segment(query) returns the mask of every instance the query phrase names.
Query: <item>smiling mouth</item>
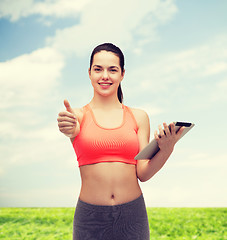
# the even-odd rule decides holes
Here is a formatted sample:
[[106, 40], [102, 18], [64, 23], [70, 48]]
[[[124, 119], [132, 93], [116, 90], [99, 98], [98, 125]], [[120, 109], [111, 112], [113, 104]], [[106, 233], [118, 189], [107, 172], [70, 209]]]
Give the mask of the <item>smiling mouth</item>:
[[97, 83], [100, 85], [105, 86], [112, 85], [112, 83]]

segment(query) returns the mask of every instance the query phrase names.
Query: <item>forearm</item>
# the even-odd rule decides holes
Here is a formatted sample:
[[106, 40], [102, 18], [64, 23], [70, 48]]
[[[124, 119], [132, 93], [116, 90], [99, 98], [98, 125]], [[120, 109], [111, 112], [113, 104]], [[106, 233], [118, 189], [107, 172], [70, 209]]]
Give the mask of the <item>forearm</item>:
[[148, 180], [153, 176], [163, 167], [167, 160], [170, 156], [172, 152], [172, 151], [167, 153], [167, 152], [161, 150], [150, 160], [145, 160], [137, 165], [137, 176], [141, 182], [144, 182]]

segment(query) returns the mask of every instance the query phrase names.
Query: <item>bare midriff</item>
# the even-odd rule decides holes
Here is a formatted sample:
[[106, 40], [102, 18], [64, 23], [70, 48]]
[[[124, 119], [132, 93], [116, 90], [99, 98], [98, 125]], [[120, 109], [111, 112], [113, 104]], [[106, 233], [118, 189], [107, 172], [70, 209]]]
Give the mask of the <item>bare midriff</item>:
[[104, 162], [100, 163], [81, 166], [80, 171], [82, 182], [81, 190], [79, 198], [83, 201], [91, 204], [100, 205], [113, 205], [122, 204], [134, 200], [139, 197], [142, 193], [140, 188], [136, 174], [136, 166], [132, 164], [128, 164], [119, 162]]

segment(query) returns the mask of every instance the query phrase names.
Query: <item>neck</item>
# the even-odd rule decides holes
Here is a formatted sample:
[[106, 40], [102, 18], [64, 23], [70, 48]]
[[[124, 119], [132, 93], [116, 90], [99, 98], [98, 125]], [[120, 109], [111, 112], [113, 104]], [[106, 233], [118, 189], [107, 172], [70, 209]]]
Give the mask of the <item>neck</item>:
[[94, 95], [94, 96], [90, 103], [93, 108], [100, 108], [105, 109], [118, 108], [122, 106], [117, 96], [107, 96], [109, 97], [102, 96], [95, 94]]

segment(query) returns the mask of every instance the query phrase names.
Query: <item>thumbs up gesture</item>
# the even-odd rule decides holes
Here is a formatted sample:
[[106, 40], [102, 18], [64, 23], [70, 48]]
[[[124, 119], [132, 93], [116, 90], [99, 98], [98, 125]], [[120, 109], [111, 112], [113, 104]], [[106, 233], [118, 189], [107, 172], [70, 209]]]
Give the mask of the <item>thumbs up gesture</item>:
[[79, 132], [80, 127], [79, 124], [78, 120], [75, 114], [68, 101], [69, 100], [64, 100], [64, 105], [66, 109], [66, 111], [64, 111], [60, 112], [57, 119], [58, 123], [59, 130], [63, 133], [68, 137], [71, 138], [75, 138]]
[[70, 105], [68, 101], [68, 100], [65, 99], [64, 101], [64, 105], [67, 111], [73, 114], [73, 110]]

